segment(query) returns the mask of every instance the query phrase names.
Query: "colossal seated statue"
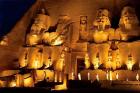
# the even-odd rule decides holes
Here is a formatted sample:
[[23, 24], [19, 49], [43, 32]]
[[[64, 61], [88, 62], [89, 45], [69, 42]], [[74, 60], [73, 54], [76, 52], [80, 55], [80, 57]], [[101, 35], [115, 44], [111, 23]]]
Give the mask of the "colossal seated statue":
[[115, 30], [111, 28], [110, 18], [110, 14], [108, 10], [106, 9], [100, 9], [97, 11], [97, 15], [95, 21], [94, 20], [93, 25], [94, 29], [93, 27], [93, 32], [90, 33], [91, 40], [92, 40], [96, 43], [102, 43], [108, 41], [110, 38], [111, 40], [110, 35], [113, 35], [111, 33], [115, 32], [113, 31]]
[[94, 43], [90, 43], [88, 51], [89, 51], [90, 61], [93, 65], [94, 66], [95, 66], [97, 62], [96, 62], [98, 58], [98, 67], [102, 65], [104, 66], [102, 67], [106, 67], [108, 62], [108, 53], [110, 48], [111, 42], [108, 40], [114, 40], [114, 30], [115, 29], [111, 28], [110, 18], [110, 14], [108, 10], [106, 9], [100, 9], [97, 11], [97, 15], [95, 21], [93, 23], [93, 31], [90, 31], [89, 35], [90, 39], [89, 41]]
[[114, 29], [112, 28], [111, 27], [110, 18], [110, 14], [108, 10], [106, 9], [99, 9], [97, 12], [95, 20], [93, 22], [93, 29], [92, 31], [88, 31], [87, 28], [87, 16], [81, 16], [80, 19], [80, 33], [79, 31], [80, 35], [80, 39], [83, 40], [84, 40], [96, 43], [103, 43], [109, 41], [107, 40], [112, 40], [113, 38], [114, 33]]
[[66, 15], [61, 15], [63, 16], [60, 16], [58, 21], [56, 31], [54, 32], [44, 32], [42, 36], [42, 39], [44, 43], [51, 45], [60, 45], [64, 43], [67, 39], [67, 38], [69, 31], [69, 26], [71, 23], [70, 17]]
[[[132, 68], [134, 64], [139, 63], [139, 53], [140, 55], [139, 50], [140, 50], [139, 46], [140, 44], [139, 40], [140, 34], [139, 22], [135, 12], [135, 9], [129, 6], [125, 6], [127, 7], [124, 7], [122, 11], [120, 20], [119, 24], [119, 28], [114, 32], [119, 35], [119, 36], [118, 40], [122, 40], [120, 41], [119, 42], [118, 47], [120, 52], [118, 53], [120, 53], [121, 65], [125, 64], [126, 65], [128, 66], [129, 63], [129, 67], [131, 65]], [[131, 62], [131, 64], [130, 64], [129, 55], [132, 55]], [[121, 41], [125, 41], [126, 42], [121, 42]]]
[[35, 45], [39, 43], [40, 41], [41, 43], [41, 36], [44, 30], [45, 30], [45, 31], [49, 29], [50, 25], [50, 17], [49, 16], [45, 14], [45, 9], [41, 9], [41, 12], [38, 14], [37, 15], [33, 24], [32, 24], [30, 33], [27, 35], [27, 44], [31, 45]]
[[139, 25], [139, 22], [135, 12], [135, 9], [129, 6], [125, 6], [127, 7], [124, 7], [122, 11], [120, 20], [119, 24], [119, 28], [116, 30], [116, 34], [119, 33], [120, 35], [120, 39], [124, 41], [128, 41], [137, 40], [140, 35], [140, 29], [138, 25]]
[[[139, 41], [140, 33], [139, 29], [140, 31], [139, 25], [138, 27], [139, 22], [134, 9], [131, 7], [128, 6], [123, 8], [119, 25], [119, 28], [115, 31], [112, 29], [110, 28], [106, 29], [102, 29], [105, 28], [105, 27], [103, 23], [108, 23], [110, 22], [105, 21], [105, 17], [104, 15], [108, 14], [106, 10], [103, 11], [103, 13], [96, 13], [100, 15], [99, 16], [103, 16], [104, 17], [99, 17], [99, 19], [97, 15], [97, 19], [94, 22], [94, 26], [98, 27], [93, 31], [95, 32], [90, 35], [92, 37], [93, 34], [93, 40], [95, 43], [90, 44], [89, 49], [89, 50], [93, 50], [91, 51], [89, 51], [92, 64], [95, 65], [94, 62], [95, 64], [94, 60], [98, 57], [95, 56], [99, 53], [100, 66], [102, 64], [103, 64], [105, 68], [110, 68], [114, 69], [119, 68], [125, 64], [126, 67], [127, 65], [127, 68], [132, 70], [133, 65], [137, 63], [139, 63], [139, 57], [138, 57], [140, 53], [139, 52], [140, 48], [139, 47], [140, 43]], [[132, 55], [130, 58], [129, 55]], [[109, 61], [109, 57], [111, 58]], [[108, 54], [112, 53], [111, 54], [111, 55]], [[108, 41], [110, 42], [105, 42]], [[132, 41], [134, 42], [129, 42]], [[113, 43], [114, 41], [114, 45]], [[113, 44], [113, 48], [112, 46]], [[94, 54], [93, 52], [94, 50]], [[114, 47], [115, 46], [117, 47]]]

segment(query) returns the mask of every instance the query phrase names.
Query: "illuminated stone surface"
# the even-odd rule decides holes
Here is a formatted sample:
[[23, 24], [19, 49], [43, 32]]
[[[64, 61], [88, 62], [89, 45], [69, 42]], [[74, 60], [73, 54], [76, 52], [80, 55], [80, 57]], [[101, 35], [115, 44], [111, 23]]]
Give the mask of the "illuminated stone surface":
[[[8, 39], [8, 44], [5, 46], [0, 46], [1, 53], [0, 56], [1, 62], [0, 66], [0, 70], [5, 70], [2, 72], [0, 72], [0, 87], [16, 87], [33, 87], [37, 84], [42, 81], [56, 84], [59, 83], [61, 84], [54, 87], [57, 90], [67, 89], [67, 80], [86, 80], [97, 81], [102, 83], [105, 88], [104, 82], [108, 81], [110, 86], [112, 81], [115, 82], [117, 79], [120, 85], [123, 80], [126, 84], [129, 83], [134, 84], [133, 80], [138, 82], [140, 72], [138, 66], [140, 59], [139, 57], [140, 53], [140, 45], [139, 38], [134, 38], [140, 36], [139, 30], [138, 19], [133, 8], [129, 7], [124, 7], [126, 5], [120, 3], [124, 1], [116, 1], [111, 0], [107, 1], [88, 0], [88, 2], [83, 0], [82, 1], [78, 0], [73, 1], [73, 0], [68, 1], [61, 0], [59, 3], [58, 0], [54, 0], [50, 1], [42, 1], [44, 8], [40, 8], [43, 14], [37, 14], [36, 12], [40, 2], [38, 0], [31, 8], [15, 26], [6, 36]], [[112, 5], [118, 3], [119, 2], [120, 6], [123, 7], [120, 20], [119, 28], [112, 28], [111, 17], [115, 17], [115, 13], [111, 15], [115, 6]], [[43, 12], [47, 10], [50, 15], [47, 15]], [[117, 6], [117, 12], [121, 11], [119, 6]], [[129, 17], [132, 17], [132, 20], [129, 20]], [[130, 39], [133, 39], [133, 42], [130, 42]], [[54, 6], [57, 1], [58, 5]], [[3, 78], [10, 79], [7, 81]], [[31, 22], [33, 18], [36, 18]], [[15, 69], [18, 69], [17, 73]], [[62, 6], [63, 2], [65, 4]], [[37, 17], [32, 16], [36, 15]]]

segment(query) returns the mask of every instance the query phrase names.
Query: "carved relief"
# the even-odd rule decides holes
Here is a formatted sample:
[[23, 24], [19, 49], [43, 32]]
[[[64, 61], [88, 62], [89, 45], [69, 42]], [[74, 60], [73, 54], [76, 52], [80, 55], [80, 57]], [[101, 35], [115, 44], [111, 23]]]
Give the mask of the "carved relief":
[[88, 40], [89, 31], [87, 29], [87, 16], [80, 16], [80, 26], [79, 30], [80, 38], [78, 39], [83, 40], [89, 41]]
[[71, 21], [70, 17], [66, 15], [63, 15], [59, 17], [57, 27], [55, 32], [44, 32], [42, 38], [43, 42], [48, 44], [51, 45], [59, 45], [63, 44], [66, 40], [68, 36], [69, 27], [71, 23]]

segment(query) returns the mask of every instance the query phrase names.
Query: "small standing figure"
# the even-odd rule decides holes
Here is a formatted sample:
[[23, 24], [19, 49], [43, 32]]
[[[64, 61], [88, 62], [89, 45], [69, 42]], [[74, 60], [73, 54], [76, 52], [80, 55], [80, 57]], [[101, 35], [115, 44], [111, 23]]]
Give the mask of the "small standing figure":
[[88, 40], [89, 31], [87, 31], [87, 16], [80, 16], [80, 31], [79, 32], [80, 36], [80, 40]]
[[87, 31], [87, 16], [80, 16], [80, 31]]

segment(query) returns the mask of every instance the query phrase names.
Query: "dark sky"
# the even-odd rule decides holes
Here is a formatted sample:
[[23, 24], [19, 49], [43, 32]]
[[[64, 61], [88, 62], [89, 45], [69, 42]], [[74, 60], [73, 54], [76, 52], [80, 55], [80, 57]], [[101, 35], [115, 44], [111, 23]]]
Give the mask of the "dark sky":
[[[0, 0], [0, 36], [2, 36], [8, 33], [11, 29], [16, 23], [23, 15], [31, 6], [36, 0]], [[126, 0], [130, 2], [130, 4], [133, 3], [131, 4], [135, 7], [137, 14], [137, 15], [140, 21], [140, 9], [139, 11], [140, 4], [140, 0]], [[114, 16], [114, 18], [112, 22], [112, 26], [116, 28], [117, 27], [118, 27], [119, 16]], [[49, 2], [60, 1], [58, 0], [50, 0]], [[68, 0], [68, 1], [66, 0], [67, 3], [71, 1], [73, 0]], [[64, 0], [59, 0], [62, 1], [66, 1]], [[115, 0], [118, 1], [122, 1], [120, 0]], [[119, 6], [116, 3], [117, 7]], [[116, 13], [117, 13], [117, 11], [113, 12]], [[56, 3], [57, 2], [53, 3], [56, 4]], [[118, 13], [119, 15], [121, 14], [119, 13]]]
[[31, 6], [35, 1], [36, 0], [0, 0], [0, 36], [2, 36], [9, 32], [14, 25], [16, 24], [17, 20], [19, 20], [23, 15]]

